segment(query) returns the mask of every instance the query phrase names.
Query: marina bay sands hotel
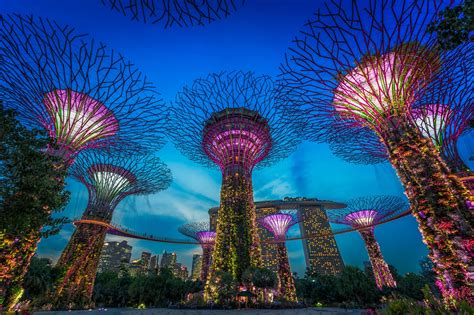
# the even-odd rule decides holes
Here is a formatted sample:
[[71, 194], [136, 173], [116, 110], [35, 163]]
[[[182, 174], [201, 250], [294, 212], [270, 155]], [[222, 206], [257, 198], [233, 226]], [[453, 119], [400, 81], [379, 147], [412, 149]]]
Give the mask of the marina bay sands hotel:
[[[330, 274], [336, 274], [342, 271], [344, 265], [341, 257], [332, 231], [326, 215], [326, 209], [332, 209], [345, 208], [345, 204], [328, 201], [319, 200], [315, 198], [287, 198], [280, 200], [255, 202], [257, 219], [266, 215], [276, 213], [282, 210], [297, 210], [301, 218], [299, 226], [302, 238], [306, 267], [316, 273], [325, 275]], [[259, 225], [259, 233], [260, 239], [263, 243], [262, 250], [262, 254], [265, 267], [277, 271], [276, 248], [276, 244], [265, 242], [273, 239], [272, 235], [265, 229]], [[210, 222], [211, 229], [215, 229], [217, 224], [217, 214], [219, 207], [214, 207], [209, 210]]]

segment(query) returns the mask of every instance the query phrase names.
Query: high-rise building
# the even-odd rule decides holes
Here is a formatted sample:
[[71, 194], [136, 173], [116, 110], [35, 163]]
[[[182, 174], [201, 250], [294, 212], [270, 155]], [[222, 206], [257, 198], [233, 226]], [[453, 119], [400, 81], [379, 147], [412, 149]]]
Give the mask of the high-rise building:
[[151, 271], [156, 271], [158, 267], [158, 265], [159, 255], [154, 255], [150, 258], [149, 269]]
[[141, 253], [141, 260], [143, 265], [148, 269], [150, 262], [151, 257], [151, 253], [149, 252], [145, 252], [145, 251]]
[[162, 258], [160, 264], [160, 268], [168, 268], [173, 271], [175, 268], [176, 263], [177, 259], [176, 253], [168, 253], [165, 251], [162, 256]]
[[344, 266], [340, 253], [325, 212], [324, 208], [317, 206], [305, 206], [298, 209], [302, 218], [300, 225], [300, 229], [303, 240], [303, 248], [305, 256], [306, 266], [314, 273], [326, 275], [334, 275], [339, 273], [343, 270]]
[[141, 259], [136, 259], [131, 261], [128, 267], [129, 272], [130, 276], [135, 277], [144, 273], [143, 263]]
[[[304, 197], [292, 198], [287, 197], [282, 200], [265, 201], [255, 202], [257, 219], [266, 215], [275, 213], [281, 210], [297, 209], [302, 218], [299, 225], [300, 229], [305, 257], [306, 266], [314, 272], [321, 274], [338, 274], [344, 267], [344, 265], [328, 220], [326, 214], [325, 209], [334, 209], [346, 207], [344, 204]], [[265, 228], [259, 226], [258, 231], [262, 245], [262, 253], [263, 265], [268, 268], [273, 270], [277, 270], [276, 251], [276, 245], [268, 241], [274, 238]], [[218, 207], [214, 207], [209, 210], [210, 222], [211, 229], [215, 229], [217, 225], [217, 217]]]
[[187, 267], [177, 262], [175, 272], [175, 276], [183, 280], [187, 280], [189, 276], [189, 275]]
[[119, 242], [105, 242], [101, 252], [101, 256], [99, 261], [98, 270], [99, 272], [110, 271], [115, 272], [119, 272], [122, 265], [129, 265], [132, 251], [132, 246], [128, 245], [126, 240]]
[[192, 258], [192, 262], [191, 277], [192, 280], [196, 280], [200, 279], [201, 270], [202, 266], [202, 255], [198, 254], [194, 254]]

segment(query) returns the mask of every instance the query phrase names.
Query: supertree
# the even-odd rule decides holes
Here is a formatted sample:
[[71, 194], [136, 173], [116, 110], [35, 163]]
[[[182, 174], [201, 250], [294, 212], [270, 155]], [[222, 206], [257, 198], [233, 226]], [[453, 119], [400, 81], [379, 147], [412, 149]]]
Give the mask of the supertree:
[[[109, 223], [116, 207], [126, 196], [152, 194], [167, 188], [171, 182], [171, 172], [157, 157], [140, 154], [123, 156], [113, 153], [93, 149], [82, 152], [77, 158], [70, 171], [72, 177], [86, 186], [89, 196], [87, 207], [83, 214], [82, 219], [87, 220], [92, 220]], [[92, 292], [99, 260], [105, 237], [107, 233], [107, 228], [98, 224], [88, 223], [83, 223], [79, 221], [74, 232], [59, 259], [56, 266], [64, 272], [63, 276], [58, 282], [55, 289], [54, 304], [56, 308], [65, 308], [72, 303], [73, 307], [87, 307], [91, 302]]]
[[404, 186], [424, 240], [430, 251], [430, 256], [435, 264], [440, 287], [446, 304], [454, 307], [459, 299], [472, 299], [472, 215], [467, 208], [468, 191], [458, 178], [451, 173], [430, 139], [424, 137], [414, 123], [411, 115], [412, 105], [421, 98], [425, 89], [440, 70], [442, 64], [435, 38], [425, 32], [427, 24], [434, 20], [440, 5], [438, 1], [425, 0], [413, 2], [404, 0], [384, 1], [367, 0], [363, 1], [328, 1], [295, 40], [286, 59], [282, 65], [279, 83], [280, 103], [292, 104], [307, 116], [305, 120], [308, 140], [325, 141], [333, 126], [341, 124], [348, 130], [352, 129], [359, 133], [361, 128], [371, 131], [385, 147], [389, 160], [397, 172]]
[[379, 289], [386, 287], [396, 287], [396, 283], [386, 262], [383, 257], [378, 243], [375, 238], [374, 231], [375, 226], [381, 222], [387, 220], [400, 214], [407, 210], [408, 205], [402, 198], [393, 196], [373, 196], [357, 198], [349, 201], [347, 209], [335, 210], [328, 212], [328, 217], [331, 222], [335, 223], [348, 225], [357, 230], [360, 234], [365, 242], [369, 257], [372, 267], [376, 284]]
[[107, 7], [124, 15], [135, 21], [153, 24], [157, 24], [166, 28], [176, 26], [180, 27], [203, 26], [214, 21], [227, 18], [232, 12], [243, 6], [246, 0], [203, 0], [199, 1], [183, 0], [101, 0], [101, 3]]
[[440, 72], [426, 90], [423, 96], [415, 105], [412, 114], [415, 123], [425, 137], [431, 139], [450, 169], [455, 173], [470, 191], [471, 198], [468, 202], [472, 210], [474, 203], [474, 183], [473, 174], [458, 154], [457, 144], [459, 137], [468, 133], [473, 130], [469, 126], [469, 122], [474, 116], [474, 108], [472, 83], [471, 79], [474, 75], [474, 43], [466, 43], [442, 54], [443, 66]]
[[204, 282], [207, 280], [207, 277], [211, 260], [212, 251], [215, 243], [216, 233], [215, 231], [211, 231], [209, 221], [201, 221], [203, 222], [198, 222], [186, 224], [182, 226], [178, 229], [181, 233], [194, 239], [198, 241], [201, 246], [203, 251], [202, 258], [202, 265], [200, 277], [200, 280]]
[[[257, 76], [250, 72], [237, 71], [211, 74], [206, 78], [196, 80], [191, 87], [186, 87], [176, 96], [176, 103], [170, 114], [171, 137], [177, 148], [184, 154], [193, 160], [208, 166], [218, 165], [222, 173], [221, 197], [216, 230], [216, 242], [212, 257], [210, 272], [223, 271], [228, 272], [239, 281], [244, 270], [251, 266], [259, 266], [261, 262], [260, 246], [257, 232], [255, 206], [253, 201], [252, 172], [256, 165], [264, 166], [285, 157], [296, 147], [297, 139], [290, 124], [283, 124], [283, 111], [278, 111], [274, 105], [274, 83], [268, 76]], [[206, 293], [211, 288], [206, 285]]]
[[162, 133], [165, 122], [166, 108], [151, 84], [146, 80], [145, 76], [119, 54], [108, 48], [103, 44], [96, 44], [92, 39], [78, 34], [69, 26], [60, 26], [51, 20], [18, 15], [1, 16], [0, 45], [0, 94], [6, 107], [16, 110], [22, 123], [29, 127], [46, 130], [51, 138], [52, 143], [46, 152], [62, 157], [66, 166], [72, 163], [75, 155], [87, 148], [99, 148], [118, 144], [134, 142], [148, 148], [160, 148], [165, 142]]
[[278, 276], [278, 296], [283, 300], [293, 302], [297, 301], [295, 286], [288, 258], [287, 249], [285, 243], [287, 230], [300, 221], [298, 213], [295, 209], [295, 211], [284, 211], [280, 213], [270, 214], [259, 219], [259, 223], [265, 228], [273, 234], [275, 242], [277, 243]]
[[[0, 20], [0, 96], [6, 109], [14, 109], [20, 122], [29, 128], [44, 130], [49, 135], [51, 142], [45, 149], [46, 153], [58, 156], [57, 168], [63, 171], [69, 167], [78, 153], [87, 148], [104, 148], [123, 143], [134, 143], [141, 146], [140, 150], [147, 148], [158, 148], [165, 143], [161, 133], [164, 122], [164, 109], [157, 94], [141, 73], [121, 56], [105, 46], [77, 33], [71, 27], [61, 26], [50, 20], [19, 15], [1, 15]], [[1, 247], [2, 256], [8, 257], [7, 262], [2, 264], [2, 274], [12, 278], [14, 283], [21, 283], [40, 239], [39, 229], [33, 229], [19, 233], [5, 232], [5, 244], [13, 244]], [[64, 182], [63, 177], [57, 179]]]

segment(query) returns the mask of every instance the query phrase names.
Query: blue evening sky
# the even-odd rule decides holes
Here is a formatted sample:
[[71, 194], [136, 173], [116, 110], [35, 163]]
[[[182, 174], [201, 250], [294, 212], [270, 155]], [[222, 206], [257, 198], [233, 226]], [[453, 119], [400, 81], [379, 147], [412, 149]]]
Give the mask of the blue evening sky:
[[[99, 0], [0, 0], [0, 12], [30, 14], [56, 20], [61, 25], [66, 24], [76, 28], [78, 33], [86, 33], [121, 53], [135, 64], [156, 85], [164, 100], [171, 101], [183, 85], [189, 84], [196, 78], [222, 70], [251, 70], [258, 74], [277, 75], [279, 65], [290, 42], [315, 10], [322, 5], [322, 1], [300, 0], [248, 0], [246, 5], [226, 19], [203, 27], [162, 29], [158, 26], [133, 22], [101, 5]], [[383, 194], [402, 195], [403, 189], [392, 167], [388, 163], [371, 166], [352, 165], [336, 158], [325, 144], [303, 143], [289, 158], [269, 168], [255, 171], [253, 177], [255, 200], [281, 199], [286, 196], [302, 196], [341, 201], [360, 196]], [[185, 238], [176, 231], [178, 226], [191, 221], [208, 220], [207, 209], [219, 204], [220, 172], [208, 169], [188, 160], [168, 143], [158, 154], [171, 169], [175, 180], [168, 190], [150, 196], [125, 199], [114, 212], [113, 222], [133, 230], [155, 235], [163, 235], [175, 238]], [[427, 255], [427, 250], [421, 239], [415, 219], [411, 216], [377, 227], [375, 232], [385, 258], [402, 273], [419, 270], [418, 261]], [[178, 260], [190, 268], [192, 254], [201, 251], [197, 245], [174, 245], [127, 239], [133, 247], [133, 257], [138, 257], [143, 250], [161, 255], [164, 250], [177, 252]], [[356, 232], [335, 237], [346, 264], [361, 266], [368, 258], [362, 240]], [[56, 259], [64, 248], [73, 230], [73, 225], [68, 225], [57, 235], [41, 241], [38, 254]], [[73, 193], [65, 214], [71, 218], [80, 216], [87, 202], [87, 192], [81, 184], [69, 179], [67, 188]], [[304, 256], [300, 240], [287, 243], [293, 271], [303, 274], [305, 269]], [[465, 160], [474, 155], [473, 138], [461, 140], [461, 152]], [[109, 241], [121, 238], [108, 236]], [[294, 226], [291, 234], [298, 233]]]

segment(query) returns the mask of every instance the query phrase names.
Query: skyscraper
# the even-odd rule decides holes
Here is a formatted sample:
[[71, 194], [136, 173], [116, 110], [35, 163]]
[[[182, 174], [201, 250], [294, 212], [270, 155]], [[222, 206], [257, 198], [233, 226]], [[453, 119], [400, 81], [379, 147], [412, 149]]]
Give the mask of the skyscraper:
[[148, 270], [149, 268], [151, 257], [151, 253], [149, 252], [145, 252], [144, 250], [141, 255], [141, 262], [144, 270]]
[[158, 265], [159, 255], [154, 255], [150, 258], [149, 269], [151, 271], [155, 271], [155, 273], [158, 267]]
[[202, 265], [202, 255], [198, 254], [194, 254], [192, 260], [191, 279], [193, 280], [197, 280], [201, 277], [200, 276]]
[[106, 242], [102, 250], [98, 268], [98, 272], [110, 271], [115, 272], [119, 272], [122, 265], [130, 263], [131, 254], [132, 250], [132, 246], [128, 245], [126, 240], [119, 242]]
[[[287, 197], [282, 200], [263, 201], [255, 202], [257, 218], [258, 219], [266, 215], [275, 213], [281, 210], [297, 209], [302, 219], [299, 225], [300, 229], [305, 257], [306, 266], [314, 272], [321, 274], [336, 274], [343, 270], [344, 265], [337, 246], [336, 242], [326, 215], [325, 209], [334, 209], [346, 207], [344, 204], [334, 202], [302, 197], [292, 198]], [[276, 258], [276, 245], [268, 241], [274, 238], [268, 231], [259, 226], [258, 230], [259, 236], [262, 243], [262, 255], [263, 265], [272, 270], [276, 270], [277, 266]], [[210, 223], [211, 229], [216, 228], [217, 222], [217, 214], [219, 207], [209, 208]]]
[[325, 275], [329, 274], [334, 275], [342, 271], [344, 265], [329, 223], [324, 208], [316, 206], [305, 206], [299, 209], [302, 219], [300, 223], [300, 227], [306, 264], [307, 268], [310, 268], [312, 272]]
[[168, 253], [165, 251], [162, 256], [162, 258], [160, 264], [160, 268], [169, 268], [172, 272], [175, 268], [175, 267], [177, 259], [176, 253]]

